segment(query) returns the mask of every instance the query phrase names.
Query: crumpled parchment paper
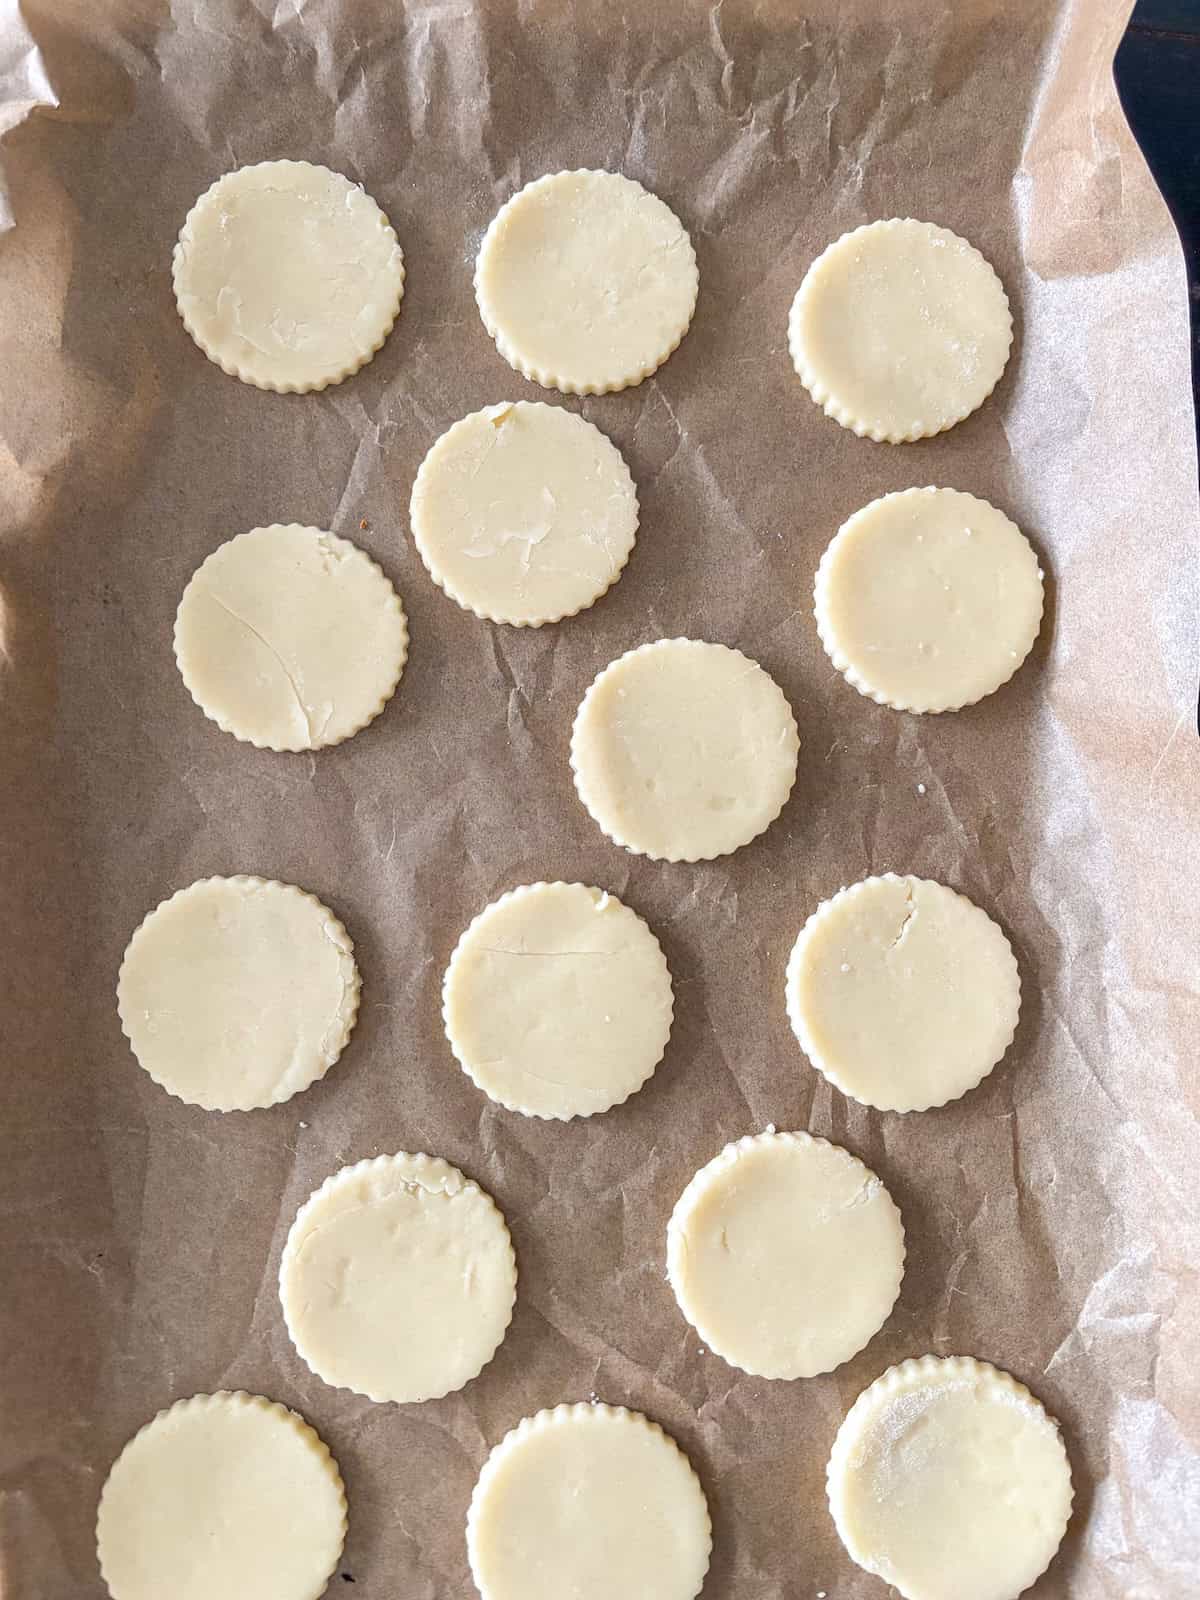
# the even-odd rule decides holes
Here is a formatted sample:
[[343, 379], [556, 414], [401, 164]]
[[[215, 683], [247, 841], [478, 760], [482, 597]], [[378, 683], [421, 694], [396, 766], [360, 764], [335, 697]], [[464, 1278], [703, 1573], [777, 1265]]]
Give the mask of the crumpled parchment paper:
[[[1076, 1511], [1063, 1552], [1033, 1593], [1082, 1600], [1181, 1600], [1200, 1591], [1200, 1203], [1197, 1199], [1197, 508], [1182, 261], [1165, 213], [1117, 110], [1109, 69], [1125, 8], [1096, 1], [873, 6], [867, 0], [628, 6], [524, 0], [32, 1], [0, 5], [0, 374], [0, 851], [4, 1064], [0, 1079], [0, 1588], [15, 1600], [93, 1600], [102, 1593], [91, 1544], [96, 1497], [112, 1457], [154, 1410], [190, 1392], [242, 1385], [298, 1407], [335, 1450], [351, 1496], [350, 1538], [331, 1593], [416, 1600], [468, 1595], [463, 1513], [485, 1452], [526, 1412], [591, 1394], [646, 1410], [677, 1436], [701, 1472], [715, 1518], [710, 1600], [868, 1600], [884, 1591], [841, 1552], [823, 1501], [823, 1470], [836, 1425], [858, 1391], [893, 1361], [927, 1351], [976, 1353], [1015, 1372], [1062, 1418], [1076, 1477]], [[485, 403], [543, 395], [504, 365], [476, 315], [470, 273], [482, 229], [521, 182], [577, 164], [624, 170], [664, 197], [692, 232], [702, 272], [697, 319], [677, 354], [638, 389], [568, 404], [605, 429], [629, 459], [643, 507], [638, 546], [621, 582], [591, 612], [536, 633], [483, 625], [432, 586], [410, 544], [406, 500], [422, 454], [450, 422]], [[399, 1148], [440, 1153], [486, 1185], [509, 1217], [522, 1272], [515, 1324], [493, 1363], [462, 1393], [419, 1407], [376, 1406], [320, 1384], [289, 1347], [276, 1299], [278, 1254], [297, 1205], [339, 1164]], [[686, 1180], [727, 1141], [771, 1123], [840, 1140], [882, 1174], [903, 1210], [911, 1253], [898, 1309], [864, 1353], [830, 1377], [771, 1385], [702, 1352], [664, 1283], [664, 1224]], [[197, 876], [238, 870], [296, 881], [335, 908], [357, 941], [365, 1001], [352, 1044], [322, 1085], [271, 1111], [223, 1117], [180, 1105], [139, 1072], [118, 1029], [112, 989], [127, 936], [148, 908]], [[906, 1117], [868, 1112], [831, 1091], [800, 1055], [783, 1012], [785, 955], [816, 901], [868, 872], [892, 869], [945, 879], [1002, 921], [1021, 960], [1025, 1004], [1015, 1048], [981, 1088], [947, 1109]], [[489, 899], [521, 882], [560, 876], [612, 889], [652, 923], [674, 971], [678, 1022], [650, 1085], [610, 1115], [565, 1125], [518, 1118], [487, 1103], [454, 1064], [439, 1028], [440, 974], [460, 930]], [[407, 254], [408, 286], [397, 328], [368, 369], [323, 394], [284, 398], [239, 385], [203, 358], [181, 328], [169, 287], [171, 243], [196, 194], [230, 166], [284, 155], [327, 163], [362, 181], [391, 217]], [[397, 582], [411, 619], [412, 656], [395, 703], [358, 738], [314, 757], [262, 753], [218, 732], [190, 703], [170, 656], [173, 609], [194, 566], [236, 531], [295, 519], [357, 539]], [[898, 715], [856, 696], [826, 663], [811, 618], [812, 573], [839, 522], [877, 494], [926, 482], [983, 494], [1021, 522], [1045, 558], [1051, 602], [1037, 653], [1007, 688], [975, 709], [935, 719]], [[611, 847], [576, 802], [566, 760], [572, 711], [597, 669], [629, 646], [679, 632], [730, 643], [759, 659], [789, 694], [804, 739], [798, 785], [780, 821], [754, 845], [712, 864], [660, 866]], [[942, 438], [900, 448], [860, 441], [820, 415], [789, 367], [785, 314], [807, 264], [833, 236], [870, 218], [910, 214], [950, 226], [983, 248], [1005, 279], [1019, 327], [1010, 370], [984, 410]]]

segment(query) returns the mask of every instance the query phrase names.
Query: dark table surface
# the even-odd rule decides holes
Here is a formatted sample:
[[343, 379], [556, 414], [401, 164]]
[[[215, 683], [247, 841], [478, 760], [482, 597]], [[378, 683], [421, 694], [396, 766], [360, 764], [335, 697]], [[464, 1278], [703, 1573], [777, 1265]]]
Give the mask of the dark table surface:
[[1138, 0], [1114, 60], [1114, 75], [1122, 107], [1175, 222], [1181, 241], [1190, 294], [1192, 388], [1196, 419], [1198, 456], [1200, 452], [1200, 115], [1200, 0]]

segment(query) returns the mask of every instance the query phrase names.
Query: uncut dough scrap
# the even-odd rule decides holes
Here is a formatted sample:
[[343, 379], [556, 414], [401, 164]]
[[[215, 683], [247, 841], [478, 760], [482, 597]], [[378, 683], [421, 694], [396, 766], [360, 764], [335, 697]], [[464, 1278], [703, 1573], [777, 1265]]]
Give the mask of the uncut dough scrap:
[[938, 433], [961, 421], [990, 395], [1006, 366], [1012, 339], [1012, 319], [1003, 286], [989, 263], [971, 244], [944, 228], [908, 218], [869, 223], [837, 239], [812, 263], [796, 295], [789, 318], [789, 346], [795, 368], [814, 401], [844, 427], [879, 441], [904, 442]]
[[984, 500], [950, 489], [927, 487], [890, 494], [867, 505], [843, 525], [822, 557], [815, 584], [815, 614], [820, 638], [835, 667], [864, 695], [900, 710], [941, 713], [974, 703], [1006, 683], [1025, 660], [1037, 637], [1043, 610], [1043, 581], [1036, 554], [1015, 524]]
[[456, 603], [488, 621], [534, 627], [570, 616], [595, 602], [615, 581], [631, 555], [638, 524], [638, 498], [629, 470], [617, 448], [588, 421], [560, 408], [524, 401], [494, 405], [459, 420], [433, 444], [417, 475], [411, 496], [411, 520], [416, 546], [433, 579]]
[[241, 1392], [219, 1392], [183, 1400], [159, 1414], [126, 1444], [104, 1483], [97, 1519], [97, 1547], [102, 1576], [115, 1600], [318, 1600], [339, 1559], [346, 1532], [346, 1502], [340, 1473], [325, 1444], [302, 1418], [275, 1402]]
[[189, 693], [206, 716], [239, 739], [275, 751], [299, 751], [337, 744], [357, 732], [381, 712], [397, 686], [407, 657], [407, 624], [398, 596], [376, 563], [351, 542], [319, 529], [292, 524], [258, 528], [229, 540], [206, 558], [185, 589], [177, 613], [174, 636], [175, 658]]
[[592, 394], [616, 391], [640, 382], [658, 368], [678, 345], [691, 322], [699, 287], [696, 258], [688, 235], [670, 208], [634, 180], [605, 171], [581, 170], [547, 175], [525, 186], [502, 207], [485, 233], [477, 260], [474, 289], [482, 319], [505, 361], [529, 379], [567, 393]]
[[606, 891], [578, 884], [544, 883], [514, 889], [480, 913], [462, 935], [446, 971], [442, 1015], [455, 1058], [481, 1090], [510, 1110], [550, 1119], [593, 1115], [624, 1101], [650, 1078], [663, 1054], [670, 1033], [673, 1011], [671, 978], [659, 942], [641, 918]]
[[659, 1427], [640, 1414], [602, 1404], [563, 1405], [525, 1419], [493, 1449], [478, 1480], [468, 1512], [467, 1539], [471, 1571], [482, 1600], [565, 1600], [692, 1600], [703, 1584], [711, 1547], [711, 1528], [704, 1494], [687, 1458]]
[[795, 782], [799, 743], [794, 716], [781, 690], [760, 666], [735, 649], [685, 638], [646, 644], [615, 660], [598, 675], [579, 706], [571, 738], [571, 765], [579, 798], [605, 835], [632, 852], [670, 861], [710, 859], [741, 847], [766, 829], [779, 815]]
[[221, 177], [198, 199], [183, 224], [173, 258], [174, 292], [184, 326], [203, 352], [226, 372], [258, 387], [279, 392], [306, 392], [340, 382], [361, 368], [382, 345], [395, 320], [404, 291], [403, 256], [389, 220], [361, 186], [325, 167], [285, 160], [243, 167]]
[[710, 1350], [750, 1375], [791, 1380], [830, 1371], [861, 1350], [885, 1322], [899, 1293], [905, 1254], [901, 1215], [880, 1179], [846, 1150], [802, 1132], [762, 1134], [735, 1141], [696, 1174], [675, 1206], [666, 1234], [668, 1277], [682, 1312]]
[[118, 982], [118, 1009], [122, 1027], [141, 1066], [164, 1089], [188, 1103], [225, 1112], [263, 1107], [286, 1100], [326, 1074], [346, 1045], [357, 1015], [360, 986], [351, 940], [340, 921], [311, 895], [295, 887], [250, 876], [207, 878], [181, 890], [150, 913], [136, 930], [125, 953]]
[[854, 1562], [888, 1582], [907, 1600], [1013, 1600], [1047, 1568], [1065, 1532], [1073, 1501], [1070, 1468], [1058, 1427], [1032, 1395], [1006, 1373], [970, 1358], [927, 1356], [892, 1368], [860, 1395], [837, 1433], [828, 1468], [828, 1500], [838, 1533]]
[[472, 1380], [495, 1354], [511, 1319], [516, 1289], [516, 1260], [504, 1220], [490, 1196], [444, 1160], [423, 1154], [401, 1153], [362, 1161], [331, 1175], [300, 1209], [289, 1232], [280, 1267], [280, 1296], [288, 1332], [305, 1363], [326, 1383], [351, 1390], [377, 1402], [416, 1402], [443, 1396]]
[[1019, 973], [1009, 943], [998, 926], [971, 901], [934, 881], [888, 874], [857, 883], [819, 906], [800, 933], [789, 961], [786, 985], [787, 1010], [795, 1033], [812, 1063], [843, 1093], [878, 1110], [925, 1110], [956, 1098], [977, 1085], [1002, 1057], [1013, 1039], [1020, 1006]]

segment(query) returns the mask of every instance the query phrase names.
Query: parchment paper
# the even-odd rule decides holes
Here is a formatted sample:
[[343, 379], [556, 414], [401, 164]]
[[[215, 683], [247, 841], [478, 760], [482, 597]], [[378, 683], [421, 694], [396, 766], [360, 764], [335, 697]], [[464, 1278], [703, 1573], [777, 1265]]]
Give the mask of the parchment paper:
[[[1184, 276], [1174, 234], [1115, 105], [1109, 68], [1124, 9], [1102, 3], [872, 7], [868, 2], [694, 6], [315, 0], [28, 4], [23, 24], [5, 0], [0, 56], [8, 230], [0, 240], [3, 963], [0, 1585], [6, 1600], [93, 1600], [102, 1593], [91, 1545], [96, 1497], [111, 1460], [135, 1427], [178, 1396], [239, 1385], [298, 1407], [328, 1440], [348, 1481], [351, 1535], [330, 1593], [409, 1600], [468, 1595], [463, 1513], [484, 1454], [526, 1412], [591, 1394], [646, 1410], [676, 1435], [702, 1473], [716, 1528], [707, 1600], [867, 1600], [884, 1592], [841, 1553], [823, 1501], [823, 1469], [836, 1425], [858, 1391], [893, 1361], [926, 1351], [975, 1353], [1014, 1371], [1064, 1421], [1077, 1505], [1066, 1546], [1035, 1595], [1174, 1600], [1200, 1591], [1200, 1206], [1197, 1199], [1197, 493], [1188, 407]], [[630, 461], [643, 506], [637, 550], [621, 582], [591, 612], [534, 633], [481, 624], [433, 588], [412, 548], [405, 509], [416, 466], [438, 433], [469, 409], [540, 392], [507, 369], [476, 315], [470, 273], [480, 234], [501, 202], [530, 177], [578, 164], [621, 169], [662, 194], [692, 232], [702, 276], [693, 331], [657, 376], [623, 395], [565, 402], [607, 431]], [[274, 1289], [281, 1245], [298, 1204], [339, 1164], [402, 1147], [440, 1153], [487, 1186], [509, 1217], [522, 1272], [515, 1323], [496, 1359], [463, 1393], [419, 1407], [376, 1406], [321, 1385], [288, 1345]], [[863, 1354], [828, 1378], [771, 1385], [701, 1352], [664, 1283], [664, 1223], [685, 1181], [728, 1140], [771, 1123], [839, 1139], [881, 1173], [904, 1211], [911, 1255], [898, 1310]], [[361, 959], [365, 1001], [352, 1045], [319, 1087], [273, 1111], [223, 1117], [180, 1105], [139, 1072], [118, 1029], [112, 992], [123, 945], [146, 909], [198, 876], [238, 870], [299, 882], [346, 920]], [[1002, 921], [1022, 963], [1024, 1010], [1015, 1048], [981, 1088], [947, 1109], [906, 1117], [868, 1113], [829, 1090], [794, 1044], [782, 1004], [783, 963], [799, 926], [821, 897], [871, 871], [938, 876]], [[653, 1081], [620, 1110], [564, 1126], [493, 1108], [455, 1066], [438, 1026], [440, 974], [461, 928], [489, 899], [524, 880], [579, 878], [617, 892], [656, 928], [675, 975], [678, 1023]], [[366, 371], [324, 394], [279, 398], [228, 379], [185, 336], [169, 291], [170, 246], [191, 200], [230, 166], [284, 155], [327, 163], [362, 181], [396, 224], [409, 277], [398, 327]], [[222, 734], [193, 707], [171, 662], [172, 613], [194, 566], [233, 532], [288, 519], [329, 527], [364, 544], [399, 585], [412, 623], [412, 657], [394, 705], [360, 737], [314, 758], [261, 753]], [[924, 720], [872, 706], [826, 663], [809, 612], [813, 569], [838, 523], [876, 494], [928, 482], [981, 493], [1017, 518], [1045, 556], [1051, 607], [1036, 655], [1005, 690], [972, 711]], [[793, 702], [804, 739], [799, 784], [778, 825], [736, 856], [701, 866], [659, 866], [611, 847], [576, 802], [566, 763], [570, 717], [596, 670], [627, 647], [680, 632], [737, 645], [767, 666]], [[940, 439], [899, 448], [860, 441], [820, 415], [789, 367], [785, 314], [807, 264], [834, 235], [867, 219], [910, 213], [960, 230], [993, 259], [1012, 297], [1019, 333], [1008, 375], [982, 412]]]

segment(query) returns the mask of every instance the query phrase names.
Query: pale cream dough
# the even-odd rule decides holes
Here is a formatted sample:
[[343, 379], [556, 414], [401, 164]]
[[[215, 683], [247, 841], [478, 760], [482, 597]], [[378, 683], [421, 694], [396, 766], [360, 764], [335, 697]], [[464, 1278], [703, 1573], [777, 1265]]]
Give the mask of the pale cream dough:
[[1070, 1516], [1073, 1495], [1069, 1462], [1057, 1425], [1030, 1392], [1001, 1370], [966, 1357], [939, 1358], [929, 1355], [892, 1368], [860, 1395], [839, 1429], [828, 1466], [828, 1500], [840, 1538], [854, 1561], [892, 1586], [906, 1600], [1013, 1600], [1042, 1574], [1058, 1549]]
[[899, 1211], [879, 1178], [847, 1151], [805, 1133], [769, 1133], [736, 1140], [695, 1175], [675, 1206], [667, 1230], [667, 1275], [682, 1312], [711, 1351], [742, 1370], [762, 1378], [795, 1379], [831, 1371], [862, 1349], [888, 1318], [899, 1292], [905, 1259], [904, 1232]]
[[635, 1412], [596, 1403], [559, 1406], [525, 1419], [492, 1450], [478, 1480], [468, 1512], [467, 1541], [471, 1573], [483, 1600], [690, 1600], [700, 1592], [709, 1563], [711, 1530], [705, 1495], [686, 1456], [657, 1425]]
[[249, 876], [207, 878], [184, 888], [151, 912], [132, 936], [120, 970], [117, 998], [121, 1024], [140, 1065], [159, 1085], [185, 1102], [220, 1111], [244, 1110], [277, 1104], [312, 1085], [338, 1059], [350, 1036], [358, 1010], [360, 983], [351, 941], [341, 922], [313, 896], [293, 886]]
[[815, 614], [820, 637], [835, 667], [865, 696], [904, 711], [942, 712], [973, 704], [1008, 681], [1028, 655], [1038, 635], [1043, 609], [1043, 581], [1036, 554], [1017, 526], [989, 503], [956, 490], [927, 487], [890, 494], [867, 505], [843, 525], [824, 554], [815, 581]]
[[362, 367], [383, 344], [399, 310], [405, 278], [402, 253], [388, 218], [358, 184], [322, 166], [286, 160], [243, 167], [224, 175], [199, 197], [183, 224], [172, 262], [176, 302], [186, 329], [208, 358], [242, 381], [276, 392], [304, 392], [342, 381]]
[[889, 874], [867, 879], [839, 892], [816, 910], [798, 936], [787, 968], [786, 999], [791, 1025], [810, 1060], [842, 1093], [879, 1110], [909, 1111], [939, 1106], [975, 1087], [1004, 1055], [1014, 1036], [1020, 1005], [1019, 973], [1009, 943], [1000, 928], [967, 898], [933, 881]]
[[379, 566], [354, 544], [323, 530], [292, 524], [257, 528], [227, 541], [207, 558], [186, 586], [176, 617], [174, 643], [177, 664], [189, 693], [203, 712], [223, 730], [244, 741], [275, 751], [301, 751], [337, 744], [363, 728], [383, 709], [399, 681], [408, 654], [407, 624], [400, 600]]
[[571, 738], [571, 764], [579, 799], [605, 834], [631, 852], [669, 861], [709, 859], [733, 851], [762, 833], [779, 815], [795, 782], [799, 744], [794, 716], [781, 690], [761, 667], [735, 649], [685, 638], [648, 643], [615, 660], [598, 675], [581, 702]]
[[864, 225], [834, 241], [811, 265], [793, 302], [789, 320], [789, 346], [795, 368], [814, 401], [844, 427], [879, 441], [904, 442], [938, 433], [964, 419], [990, 395], [1006, 366], [1012, 340], [1012, 319], [1003, 286], [990, 264], [971, 244], [944, 228], [911, 219], [893, 219]]
[[680, 343], [694, 312], [698, 290], [697, 262], [688, 234], [669, 208], [634, 180], [605, 171], [583, 170], [552, 174], [529, 183], [501, 208], [486, 232], [476, 261], [475, 294], [483, 322], [505, 360], [530, 380], [566, 393], [593, 394], [618, 390], [640, 382], [657, 369]]
[[242, 1392], [221, 1392], [184, 1399], [160, 1413], [128, 1442], [111, 1469], [101, 1495], [97, 1520], [97, 1549], [102, 1576], [114, 1600], [318, 1600], [341, 1555], [347, 1526], [346, 1502], [341, 1475], [325, 1444], [303, 1419], [278, 1403]]
[[502, 896], [477, 916], [462, 935], [444, 976], [443, 1013], [446, 1033], [456, 1059], [481, 1090], [510, 1110], [551, 1120], [590, 1116], [623, 1102], [652, 1075], [669, 1039], [673, 1013], [672, 981], [659, 942], [643, 920], [611, 894], [593, 887], [557, 882], [523, 886]]
[[507, 1227], [491, 1197], [446, 1161], [423, 1154], [402, 1153], [363, 1161], [334, 1173], [301, 1207], [290, 1230], [280, 1265], [280, 1297], [289, 1336], [308, 1367], [326, 1382], [381, 1402], [421, 1402], [461, 1389], [491, 1360], [510, 1322], [516, 1293], [516, 1262]]
[[456, 603], [488, 621], [535, 627], [571, 616], [593, 603], [614, 583], [631, 555], [638, 523], [638, 501], [632, 478], [622, 456], [601, 431], [574, 413], [540, 403], [519, 402], [494, 405], [461, 419], [436, 441], [420, 467], [412, 490], [410, 513], [415, 544], [432, 578]]

